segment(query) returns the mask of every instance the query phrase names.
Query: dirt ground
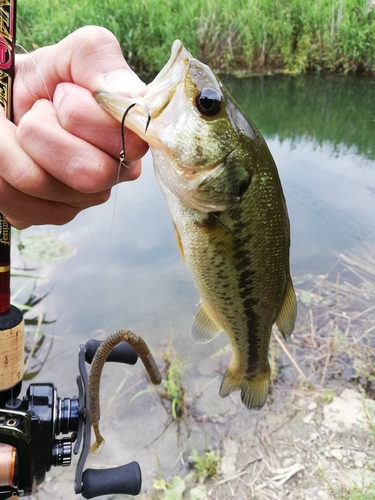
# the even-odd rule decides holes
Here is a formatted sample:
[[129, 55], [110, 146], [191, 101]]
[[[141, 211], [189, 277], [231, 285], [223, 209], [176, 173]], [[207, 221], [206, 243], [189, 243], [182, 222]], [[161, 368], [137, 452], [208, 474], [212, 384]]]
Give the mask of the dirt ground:
[[180, 488], [150, 493], [141, 498], [145, 500], [150, 498], [203, 500], [209, 498], [221, 500], [235, 498], [239, 500], [296, 499], [375, 499], [375, 404], [374, 400], [375, 360], [374, 340], [375, 320], [375, 253], [373, 247], [361, 247], [348, 254], [339, 256], [336, 265], [325, 276], [303, 277], [294, 279], [299, 303], [299, 317], [292, 343], [285, 345], [276, 334], [271, 344], [270, 357], [276, 382], [266, 407], [253, 418], [249, 418], [249, 414], [234, 397], [232, 402], [236, 409], [225, 415], [226, 427], [220, 433], [221, 468], [217, 477], [197, 486], [194, 472], [183, 474]]
[[[207, 499], [226, 500], [233, 498], [240, 500], [281, 500], [285, 499], [308, 500], [316, 498], [324, 500], [347, 499], [375, 499], [375, 402], [365, 397], [360, 386], [337, 391], [313, 390], [302, 385], [293, 389], [275, 388], [266, 407], [249, 418], [249, 413], [236, 398], [230, 399], [231, 410], [214, 418], [212, 422], [201, 423], [201, 427], [192, 431], [196, 438], [182, 439], [177, 464], [173, 453], [178, 447], [175, 437], [176, 429], [170, 429], [170, 436], [154, 444], [148, 451], [151, 459], [160, 456], [160, 469], [154, 459], [149, 466], [141, 461], [142, 472], [144, 477], [142, 493], [138, 498], [142, 500], [203, 500]], [[221, 464], [217, 476], [200, 483], [189, 463], [189, 449], [193, 446], [201, 450], [205, 432], [210, 433], [209, 446], [220, 450]], [[35, 497], [40, 500], [48, 498], [73, 499], [74, 470], [56, 470], [49, 474], [46, 482]], [[157, 477], [163, 474], [167, 484], [173, 485], [175, 476], [180, 479], [179, 487], [156, 490], [154, 484]], [[173, 462], [173, 467], [166, 473], [167, 459], [162, 454], [163, 449]], [[134, 497], [117, 495], [108, 497], [108, 500], [117, 500]], [[106, 438], [109, 431], [104, 427]], [[109, 465], [105, 459], [103, 467]]]
[[[373, 485], [368, 497], [373, 499], [375, 482], [374, 459], [374, 438], [366, 424], [366, 416], [362, 408], [361, 397], [358, 392], [345, 390], [346, 394], [334, 398], [331, 404], [324, 404], [320, 394], [309, 391], [296, 391], [282, 410], [270, 407], [254, 431], [236, 441], [233, 436], [224, 440], [223, 444], [224, 452], [222, 462], [223, 479], [212, 485], [208, 497], [217, 498], [259, 499], [276, 498], [310, 499], [314, 497], [325, 499], [335, 498], [341, 491], [350, 493], [356, 487], [364, 493], [368, 485]], [[356, 408], [354, 418], [349, 408]]]
[[345, 389], [327, 403], [327, 393], [301, 388], [292, 391], [274, 390], [273, 400], [260, 415], [249, 424], [247, 411], [236, 412], [235, 418], [227, 428], [228, 432], [220, 444], [221, 454], [221, 467], [218, 477], [197, 485], [193, 472], [186, 470], [185, 474], [181, 474], [183, 491], [177, 488], [167, 491], [154, 491], [140, 496], [141, 500], [158, 499], [214, 499], [221, 500], [233, 498], [240, 500], [296, 499], [300, 500], [316, 498], [326, 500], [341, 498], [375, 499], [375, 447], [373, 421], [375, 406], [373, 401], [365, 398], [357, 389]]
[[[270, 361], [273, 374], [273, 387], [265, 407], [259, 412], [249, 412], [242, 404], [237, 393], [223, 399], [218, 396], [222, 373], [230, 359], [230, 349], [223, 346], [200, 364], [192, 362], [183, 366], [181, 378], [186, 391], [182, 403], [186, 410], [185, 418], [180, 419], [179, 431], [175, 420], [168, 426], [171, 412], [155, 391], [149, 389], [142, 366], [122, 373], [107, 371], [102, 384], [108, 388], [103, 396], [101, 429], [107, 443], [93, 467], [103, 468], [138, 460], [142, 468], [143, 482], [140, 500], [227, 500], [233, 498], [240, 500], [322, 499], [375, 500], [375, 248], [363, 247], [349, 254], [339, 256], [336, 265], [325, 276], [307, 276], [294, 279], [298, 300], [298, 321], [292, 338], [286, 344], [276, 332], [270, 347]], [[64, 500], [73, 498], [74, 467], [50, 471], [35, 499], [42, 500], [51, 498]], [[210, 450], [220, 453], [220, 464], [214, 478], [198, 479], [191, 458], [193, 448], [200, 453]], [[127, 378], [128, 391], [123, 392], [121, 380]], [[120, 500], [124, 495], [111, 495], [107, 500]], [[112, 395], [121, 390], [121, 398]]]

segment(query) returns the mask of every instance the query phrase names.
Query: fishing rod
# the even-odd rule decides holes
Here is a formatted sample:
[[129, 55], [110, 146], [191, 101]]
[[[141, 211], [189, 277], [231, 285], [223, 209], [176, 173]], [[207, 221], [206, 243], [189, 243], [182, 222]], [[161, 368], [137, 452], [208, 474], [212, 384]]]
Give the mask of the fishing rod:
[[[77, 377], [78, 397], [60, 399], [53, 383], [42, 383], [30, 384], [23, 399], [18, 398], [21, 391], [24, 368], [24, 324], [22, 312], [11, 304], [10, 283], [11, 243], [11, 226], [5, 215], [0, 212], [0, 500], [31, 495], [43, 481], [51, 466], [67, 466], [71, 464], [72, 453], [80, 454], [76, 468], [75, 483], [75, 493], [80, 494], [85, 498], [93, 498], [100, 495], [120, 493], [137, 496], [141, 488], [141, 471], [137, 462], [109, 469], [84, 469], [90, 447], [91, 435], [91, 425], [88, 410], [88, 375], [86, 364], [90, 364], [101, 342], [94, 339], [79, 347], [78, 364], [79, 373]], [[8, 119], [13, 121], [13, 84], [15, 73], [16, 0], [2, 0], [0, 11], [0, 103]], [[107, 360], [134, 364], [139, 357], [127, 343], [123, 342], [112, 351]]]
[[[11, 398], [16, 398], [21, 390], [24, 367], [24, 328], [23, 315], [19, 309], [11, 305], [10, 284], [11, 238], [11, 227], [5, 215], [0, 212], [0, 405], [3, 406]], [[0, 104], [4, 110], [6, 118], [12, 121], [13, 117], [12, 97], [15, 68], [14, 61], [15, 55], [16, 1], [2, 3], [0, 15], [1, 26], [0, 39]], [[8, 487], [7, 483], [14, 484], [15, 469], [17, 460], [17, 448], [1, 440], [0, 449], [0, 489]]]
[[[24, 325], [22, 312], [10, 303], [10, 271], [11, 249], [11, 227], [5, 215], [0, 213], [0, 350], [1, 354], [0, 363], [0, 402], [6, 401], [10, 396], [17, 397], [21, 389], [24, 361], [23, 357], [24, 349]], [[12, 95], [13, 91], [14, 69], [16, 1], [10, 2], [2, 2], [1, 10], [0, 59], [0, 103], [3, 108], [8, 119], [13, 120]]]

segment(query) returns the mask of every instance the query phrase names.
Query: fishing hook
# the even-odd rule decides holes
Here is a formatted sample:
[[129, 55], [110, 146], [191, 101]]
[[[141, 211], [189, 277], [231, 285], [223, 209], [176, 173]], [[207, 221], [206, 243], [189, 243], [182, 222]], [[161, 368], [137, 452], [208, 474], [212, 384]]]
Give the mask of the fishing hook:
[[[125, 120], [127, 115], [132, 108], [138, 104], [139, 103], [134, 103], [130, 105], [129, 105], [127, 109], [126, 109], [122, 118], [121, 125], [122, 150], [121, 151], [119, 157], [121, 165], [125, 166], [126, 168], [130, 168], [125, 163]], [[145, 129], [145, 133], [147, 132], [151, 119], [151, 115], [147, 112], [148, 117]]]
[[132, 103], [134, 104], [129, 105], [127, 109], [126, 109], [122, 118], [121, 125], [121, 129], [122, 149], [119, 156], [119, 157], [121, 165], [125, 166], [126, 168], [130, 168], [125, 163], [125, 129], [124, 131], [125, 125], [125, 120], [128, 113], [137, 103]]
[[151, 120], [151, 116], [148, 112], [148, 118], [145, 129], [145, 134], [147, 131]]

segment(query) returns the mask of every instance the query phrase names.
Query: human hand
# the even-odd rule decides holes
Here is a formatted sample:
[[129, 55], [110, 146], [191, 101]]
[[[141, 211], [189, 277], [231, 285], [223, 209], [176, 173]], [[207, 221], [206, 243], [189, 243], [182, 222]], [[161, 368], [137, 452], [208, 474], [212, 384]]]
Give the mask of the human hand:
[[90, 26], [79, 29], [55, 45], [42, 48], [29, 55], [16, 56], [16, 71], [14, 83], [13, 100], [14, 123], [10, 122], [0, 110], [0, 212], [4, 214], [12, 225], [20, 229], [36, 224], [64, 224], [73, 219], [82, 209], [105, 202], [109, 197], [111, 188], [119, 181], [133, 180], [141, 174], [141, 159], [147, 150], [147, 144], [129, 130], [125, 129], [126, 167], [122, 166], [119, 173], [119, 153], [121, 149], [121, 132], [119, 123], [99, 106], [92, 94], [97, 90], [139, 92], [146, 86], [133, 72], [123, 58], [120, 47], [114, 35], [104, 28]]

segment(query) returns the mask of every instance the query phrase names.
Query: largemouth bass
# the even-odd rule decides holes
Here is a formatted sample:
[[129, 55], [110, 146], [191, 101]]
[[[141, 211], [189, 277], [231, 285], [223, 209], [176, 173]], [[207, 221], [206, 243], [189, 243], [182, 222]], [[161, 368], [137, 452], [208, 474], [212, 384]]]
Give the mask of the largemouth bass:
[[153, 156], [156, 177], [165, 197], [175, 228], [178, 246], [200, 296], [200, 304], [193, 322], [191, 334], [194, 341], [204, 343], [210, 341], [223, 329], [228, 335], [233, 353], [229, 367], [222, 380], [220, 396], [225, 397], [237, 389], [241, 389], [241, 399], [247, 408], [259, 409], [265, 404], [269, 390], [270, 371], [268, 353], [272, 327], [275, 322], [286, 340], [293, 332], [296, 314], [296, 300], [289, 268], [290, 231], [286, 205], [276, 166], [267, 145], [256, 127], [246, 118], [210, 68], [193, 57], [177, 39], [173, 45], [170, 60], [141, 95], [118, 94], [99, 92], [95, 97], [104, 108], [120, 121], [130, 105], [135, 104], [126, 117], [126, 126], [148, 142]]

